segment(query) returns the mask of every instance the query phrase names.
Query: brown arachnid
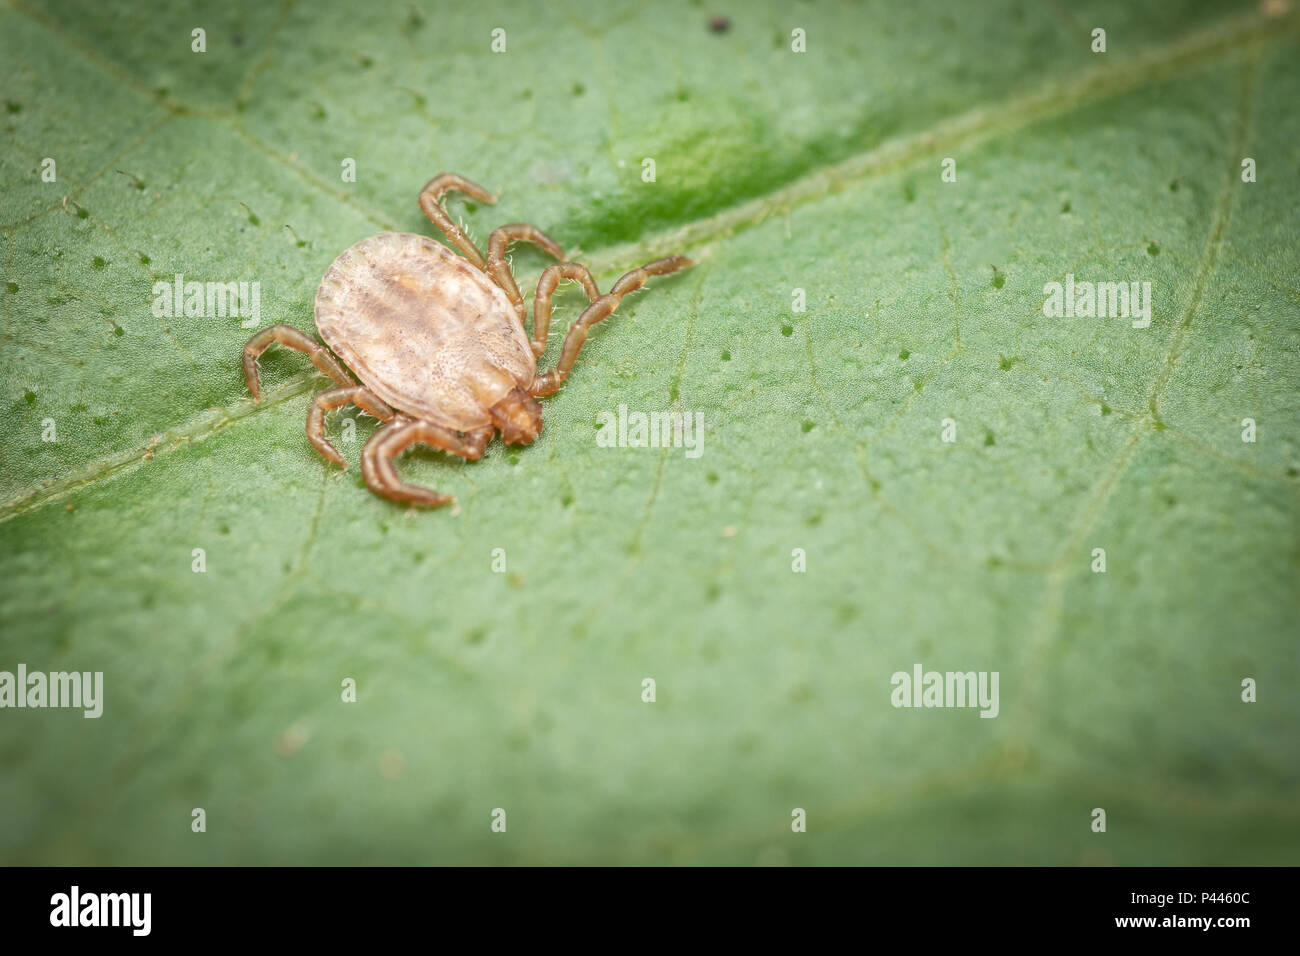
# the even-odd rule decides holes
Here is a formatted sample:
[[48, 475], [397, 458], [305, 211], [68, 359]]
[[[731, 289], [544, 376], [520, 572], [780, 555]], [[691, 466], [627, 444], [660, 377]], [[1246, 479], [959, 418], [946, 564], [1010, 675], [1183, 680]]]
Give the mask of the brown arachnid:
[[[440, 205], [441, 196], [453, 189], [490, 204], [496, 200], [481, 186], [449, 172], [431, 178], [418, 197], [422, 211], [464, 255], [463, 259], [425, 235], [386, 232], [366, 239], [345, 250], [326, 271], [315, 298], [315, 324], [328, 349], [294, 327], [278, 324], [255, 333], [243, 348], [243, 370], [253, 399], [261, 400], [257, 358], [274, 342], [303, 352], [339, 386], [318, 394], [308, 412], [306, 430], [310, 442], [327, 460], [346, 468], [345, 460], [324, 435], [325, 412], [352, 403], [384, 423], [362, 449], [362, 471], [367, 486], [379, 496], [420, 506], [440, 506], [453, 497], [401, 481], [394, 465], [395, 456], [418, 442], [476, 461], [497, 430], [507, 444], [529, 444], [543, 427], [539, 397], [555, 393], [570, 373], [592, 325], [610, 316], [624, 296], [642, 286], [651, 276], [668, 274], [695, 264], [683, 256], [664, 257], [626, 273], [602, 296], [585, 265], [564, 260], [562, 248], [540, 229], [526, 223], [505, 224], [490, 234], [487, 259]], [[591, 302], [569, 329], [556, 368], [539, 375], [537, 361], [545, 351], [555, 288], [562, 279], [579, 281]], [[531, 340], [525, 329], [525, 305], [506, 259], [507, 248], [514, 241], [530, 242], [561, 261], [544, 269], [537, 286]], [[353, 370], [361, 384], [352, 380], [343, 365]]]

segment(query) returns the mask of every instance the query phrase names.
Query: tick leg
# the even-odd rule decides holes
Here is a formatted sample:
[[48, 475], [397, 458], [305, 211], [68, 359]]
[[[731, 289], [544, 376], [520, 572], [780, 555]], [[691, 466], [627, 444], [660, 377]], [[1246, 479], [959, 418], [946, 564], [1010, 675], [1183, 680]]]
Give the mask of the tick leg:
[[620, 278], [609, 292], [595, 299], [570, 327], [566, 336], [560, 357], [554, 369], [537, 378], [532, 391], [535, 396], [549, 395], [557, 391], [571, 371], [580, 350], [587, 339], [590, 326], [608, 317], [616, 308], [625, 295], [641, 287], [651, 276], [668, 274], [693, 265], [694, 261], [682, 256], [670, 256], [631, 270]]
[[500, 227], [492, 232], [489, 239], [488, 272], [502, 289], [515, 307], [521, 326], [524, 322], [525, 312], [523, 299], [518, 289], [510, 267], [504, 258], [510, 242], [525, 241], [536, 245], [557, 259], [564, 260], [564, 251], [553, 239], [536, 227], [525, 223], [512, 223]]
[[248, 340], [243, 351], [243, 368], [248, 388], [255, 401], [260, 401], [261, 395], [258, 367], [258, 358], [274, 342], [302, 352], [306, 353], [316, 367], [340, 385], [347, 386], [355, 384], [328, 350], [300, 330], [287, 325], [276, 325], [257, 332]]
[[594, 303], [601, 295], [587, 268], [582, 263], [562, 262], [547, 266], [539, 280], [534, 305], [533, 335], [530, 344], [534, 354], [538, 359], [545, 353], [552, 310], [552, 296], [560, 281], [566, 279], [580, 281], [590, 302]]
[[487, 263], [482, 254], [469, 237], [453, 222], [440, 204], [441, 196], [450, 191], [458, 191], [486, 203], [495, 203], [496, 199], [482, 187], [454, 173], [444, 172], [430, 179], [423, 188], [419, 197], [419, 204], [422, 211], [472, 263], [482, 270], [487, 271]]
[[306, 423], [306, 434], [319, 453], [328, 460], [346, 469], [347, 462], [324, 435], [325, 416], [328, 411], [350, 403], [355, 404], [368, 414], [384, 422], [390, 422], [396, 413], [379, 398], [362, 386], [344, 386], [319, 393], [308, 411]]
[[422, 443], [453, 453], [469, 460], [479, 460], [493, 433], [492, 427], [488, 426], [463, 436], [453, 430], [428, 422], [398, 418], [375, 433], [367, 442], [362, 451], [363, 477], [372, 491], [391, 500], [427, 507], [437, 507], [452, 501], [453, 497], [423, 487], [402, 482], [392, 460], [412, 444]]

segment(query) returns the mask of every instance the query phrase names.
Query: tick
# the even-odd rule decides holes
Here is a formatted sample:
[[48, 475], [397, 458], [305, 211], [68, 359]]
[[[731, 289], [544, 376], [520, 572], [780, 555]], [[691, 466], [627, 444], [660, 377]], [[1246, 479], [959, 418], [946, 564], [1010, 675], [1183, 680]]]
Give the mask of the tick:
[[[401, 481], [393, 460], [412, 444], [424, 444], [476, 461], [497, 432], [507, 444], [531, 444], [544, 426], [538, 397], [554, 394], [570, 374], [591, 326], [612, 314], [624, 296], [642, 286], [651, 276], [668, 274], [695, 264], [683, 256], [664, 257], [628, 272], [602, 295], [584, 264], [566, 261], [561, 247], [540, 229], [525, 223], [506, 224], [490, 233], [487, 259], [440, 205], [443, 194], [454, 190], [490, 204], [496, 199], [480, 186], [453, 173], [442, 173], [426, 183], [419, 196], [420, 209], [464, 255], [464, 259], [422, 234], [384, 233], [362, 240], [342, 253], [326, 271], [315, 297], [314, 320], [325, 347], [297, 328], [281, 324], [258, 331], [243, 347], [243, 371], [254, 401], [261, 401], [258, 358], [273, 342], [306, 353], [316, 367], [339, 385], [316, 395], [307, 415], [306, 436], [322, 457], [346, 469], [346, 461], [324, 435], [325, 414], [350, 403], [384, 423], [362, 448], [362, 474], [369, 489], [385, 498], [431, 508], [453, 501], [452, 496]], [[580, 282], [590, 303], [568, 330], [556, 367], [540, 374], [536, 364], [546, 350], [554, 291], [562, 279]], [[505, 256], [511, 242], [530, 242], [560, 261], [545, 268], [537, 284], [531, 339], [525, 328], [525, 305]]]

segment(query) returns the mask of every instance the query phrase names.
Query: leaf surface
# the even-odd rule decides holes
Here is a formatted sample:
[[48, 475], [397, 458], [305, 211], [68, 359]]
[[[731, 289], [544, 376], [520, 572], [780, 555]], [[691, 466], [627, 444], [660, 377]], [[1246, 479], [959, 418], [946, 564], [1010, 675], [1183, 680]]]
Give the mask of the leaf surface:
[[[0, 669], [103, 671], [105, 714], [7, 709], [0, 714], [0, 860], [25, 863], [441, 862], [910, 863], [1294, 863], [1300, 842], [1297, 668], [1300, 288], [1297, 283], [1300, 63], [1295, 14], [1270, 20], [1249, 4], [970, 4], [743, 4], [719, 33], [703, 5], [452, 6], [226, 3], [203, 9], [78, 2], [0, 8], [4, 76], [0, 389]], [[374, 421], [343, 411], [356, 429], [344, 473], [318, 459], [301, 430], [309, 396], [328, 384], [295, 352], [266, 354], [266, 401], [252, 404], [239, 374], [240, 320], [153, 316], [156, 281], [260, 281], [262, 319], [310, 330], [315, 285], [335, 255], [385, 229], [435, 234], [414, 201], [425, 179], [446, 168], [501, 193], [497, 206], [449, 201], [480, 242], [501, 222], [536, 222], [608, 285], [626, 268], [674, 251], [698, 257], [695, 270], [653, 281], [594, 332], [535, 444], [464, 463], [424, 449], [402, 459], [405, 478], [458, 495], [459, 510], [415, 514], [368, 493], [356, 462]], [[924, 669], [999, 672], [1000, 712], [891, 707], [891, 675]], [[1043, 315], [1044, 284], [1079, 280], [1152, 283], [1152, 324]], [[617, 410], [703, 414], [703, 449], [601, 447], [598, 423]], [[543, 365], [549, 368], [581, 295], [566, 286]], [[525, 246], [512, 259], [528, 291], [545, 260]], [[207, 809], [207, 834], [189, 831], [192, 808]], [[1094, 807], [1107, 809], [1108, 833], [1089, 831]], [[808, 833], [791, 834], [792, 809], [808, 811]], [[1258, 703], [1241, 702], [1242, 679], [1258, 680]], [[1089, 51], [1095, 26], [1107, 29], [1107, 53]], [[489, 830], [496, 807], [508, 811], [507, 835]], [[1241, 181], [1242, 158], [1257, 160], [1258, 182]]]

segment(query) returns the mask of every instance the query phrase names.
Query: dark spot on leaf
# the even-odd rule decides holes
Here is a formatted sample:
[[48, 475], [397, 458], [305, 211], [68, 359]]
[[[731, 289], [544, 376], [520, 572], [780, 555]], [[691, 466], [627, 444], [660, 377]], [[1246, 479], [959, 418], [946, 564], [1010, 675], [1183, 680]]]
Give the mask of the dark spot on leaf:
[[677, 90], [676, 99], [680, 102], [688, 102], [690, 99], [690, 91], [684, 88]]
[[1020, 360], [1015, 357], [1006, 357], [1000, 354], [999, 357], [999, 368], [1004, 371], [1010, 370], [1015, 362]]
[[7, 282], [6, 285], [7, 291], [10, 293], [17, 293], [19, 290], [19, 286], [14, 282]]
[[909, 203], [913, 202], [916, 197], [916, 188], [914, 182], [908, 180], [903, 183], [903, 193], [905, 201]]
[[1154, 256], [1159, 254], [1160, 249], [1159, 245], [1155, 241], [1151, 241], [1148, 246], [1147, 249], [1148, 254]]
[[924, 382], [922, 378], [918, 376], [913, 378], [914, 390], [918, 392], [922, 390], [924, 386]]
[[823, 513], [817, 512], [806, 517], [805, 524], [809, 527], [817, 527], [823, 522]]
[[260, 226], [260, 221], [259, 217], [255, 214], [250, 212], [248, 217], [248, 221], [251, 225], [256, 226]]
[[993, 273], [991, 284], [993, 288], [998, 289], [1003, 288], [1005, 281], [1005, 277], [1003, 273], [998, 270], [996, 266], [991, 266]]
[[120, 336], [124, 335], [124, 331], [122, 327], [114, 323], [113, 330], [113, 334], [120, 337]]
[[711, 484], [716, 484], [719, 479], [717, 474], [713, 472], [706, 473], [706, 481]]
[[220, 534], [225, 535], [229, 534], [230, 530], [229, 525], [223, 522], [219, 525], [218, 530]]
[[792, 335], [793, 331], [793, 326], [788, 323], [784, 323], [781, 328], [782, 335], [788, 337]]
[[151, 264], [151, 258], [146, 254], [141, 253], [139, 257], [141, 264], [146, 265]]
[[8, 113], [13, 114], [20, 113], [22, 108], [21, 104], [15, 101], [6, 101], [6, 108]]
[[92, 260], [92, 266], [96, 269], [103, 270], [106, 265], [106, 261], [100, 256], [95, 256]]
[[467, 201], [464, 205], [466, 212], [471, 214], [474, 213], [478, 210], [478, 206], [476, 203]]
[[1172, 192], [1177, 192], [1180, 188], [1180, 179], [1173, 179], [1169, 184], [1169, 190]]
[[77, 217], [83, 220], [89, 218], [89, 211], [84, 207], [78, 206], [77, 211]]
[[990, 430], [986, 430], [984, 444], [986, 446], [993, 446], [995, 443], [994, 433]]
[[815, 423], [809, 420], [804, 420], [801, 424], [801, 428], [804, 433], [808, 433], [815, 427]]
[[1071, 201], [1067, 199], [1064, 201], [1060, 211], [1062, 215], [1070, 214], [1071, 210]]
[[1113, 412], [1109, 405], [1104, 402], [1102, 402], [1100, 406], [1100, 411], [1101, 415], [1106, 416], [1110, 415]]
[[567, 508], [573, 504], [574, 500], [574, 496], [570, 493], [565, 493], [561, 498], [561, 503], [562, 507]]
[[572, 95], [577, 96], [582, 96], [585, 92], [585, 86], [580, 82], [576, 82], [572, 88]]
[[371, 68], [374, 64], [374, 60], [370, 55], [362, 54], [357, 57], [357, 61], [361, 69], [366, 70]]
[[27, 404], [30, 405], [34, 404], [36, 397], [36, 393], [30, 389], [25, 391], [24, 395], [24, 399]]
[[511, 449], [506, 452], [505, 458], [508, 464], [512, 466], [517, 466], [520, 461], [520, 452], [515, 449]]
[[722, 34], [727, 32], [731, 26], [731, 21], [726, 16], [716, 16], [711, 18], [708, 24], [709, 30], [716, 34]]
[[679, 390], [678, 383], [674, 382], [670, 387], [669, 392], [669, 399], [670, 403], [674, 403], [678, 401], [679, 395]]
[[900, 360], [907, 360], [910, 356], [910, 351], [905, 348], [899, 352], [898, 356]]
[[483, 643], [487, 636], [487, 630], [483, 627], [475, 627], [466, 634], [465, 639], [465, 643], [475, 646]]
[[[730, 361], [731, 357], [731, 354], [729, 350], [724, 349], [721, 353], [721, 361]], [[16, 288], [11, 291], [16, 291]]]

